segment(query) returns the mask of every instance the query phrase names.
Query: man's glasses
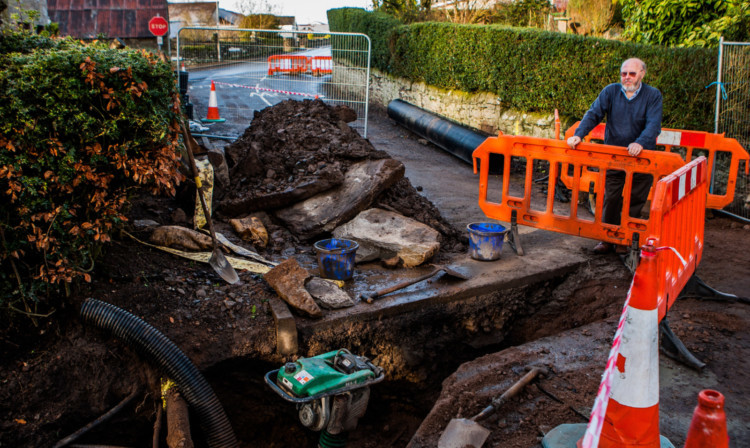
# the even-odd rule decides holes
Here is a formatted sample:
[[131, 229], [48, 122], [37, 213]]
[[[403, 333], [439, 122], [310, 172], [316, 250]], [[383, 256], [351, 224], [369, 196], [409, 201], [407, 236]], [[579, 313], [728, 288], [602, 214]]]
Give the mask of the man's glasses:
[[635, 77], [637, 73], [638, 72], [632, 72], [632, 71], [630, 72], [621, 72], [621, 77], [628, 77], [626, 76]]

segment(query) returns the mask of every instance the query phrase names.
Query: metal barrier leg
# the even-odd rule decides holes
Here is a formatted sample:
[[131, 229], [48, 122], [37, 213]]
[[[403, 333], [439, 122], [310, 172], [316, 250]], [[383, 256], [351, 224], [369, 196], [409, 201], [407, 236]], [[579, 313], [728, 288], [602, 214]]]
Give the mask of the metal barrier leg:
[[638, 233], [634, 233], [632, 238], [632, 242], [626, 254], [621, 255], [621, 259], [627, 268], [633, 273], [634, 273], [638, 266], [640, 259], [640, 252], [639, 235]]
[[679, 361], [696, 370], [700, 370], [704, 368], [706, 364], [699, 360], [686, 348], [682, 342], [672, 331], [665, 316], [659, 325], [661, 344], [661, 351], [671, 358]]
[[511, 231], [507, 235], [507, 239], [508, 243], [519, 256], [523, 256], [524, 254], [518, 230], [517, 219], [517, 211], [512, 209], [511, 214]]
[[750, 298], [737, 296], [719, 291], [709, 286], [696, 275], [694, 274], [688, 281], [678, 297], [678, 299], [685, 298], [695, 298], [705, 300], [710, 300], [736, 302], [750, 304]]

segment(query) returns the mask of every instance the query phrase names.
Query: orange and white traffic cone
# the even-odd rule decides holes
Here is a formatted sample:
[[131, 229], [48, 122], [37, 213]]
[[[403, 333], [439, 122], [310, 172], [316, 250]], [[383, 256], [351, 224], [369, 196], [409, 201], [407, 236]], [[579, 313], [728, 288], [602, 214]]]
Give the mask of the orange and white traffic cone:
[[226, 120], [220, 117], [218, 109], [217, 100], [214, 81], [212, 79], [207, 115], [208, 116], [200, 121], [205, 122], [223, 122]]
[[630, 300], [622, 336], [620, 351], [617, 357], [611, 395], [604, 420], [599, 444], [600, 448], [640, 447], [659, 448], [661, 444], [659, 429], [659, 403], [658, 310], [657, 305], [658, 295], [656, 251], [651, 244], [642, 247], [640, 264], [635, 273], [630, 291]]
[[698, 404], [695, 409], [684, 448], [702, 448], [706, 447], [719, 448], [729, 448], [729, 439], [727, 430], [726, 417], [724, 410], [724, 396], [719, 392], [712, 390], [702, 390], [698, 396]]

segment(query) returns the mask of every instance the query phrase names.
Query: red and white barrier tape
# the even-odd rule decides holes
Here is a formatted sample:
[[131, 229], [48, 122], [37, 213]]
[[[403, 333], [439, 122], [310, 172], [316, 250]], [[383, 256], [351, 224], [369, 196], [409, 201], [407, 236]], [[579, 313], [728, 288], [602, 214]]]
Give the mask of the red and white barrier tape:
[[296, 95], [317, 98], [325, 98], [321, 95], [304, 93], [287, 91], [272, 89], [250, 86], [215, 81], [215, 84], [220, 85], [231, 87], [243, 88], [262, 91], [285, 94], [290, 95]]
[[616, 331], [613, 342], [595, 401], [587, 428], [582, 441], [582, 448], [594, 448], [598, 446], [600, 436], [612, 387], [612, 378], [622, 340], [622, 335], [630, 300], [633, 283], [631, 284]]

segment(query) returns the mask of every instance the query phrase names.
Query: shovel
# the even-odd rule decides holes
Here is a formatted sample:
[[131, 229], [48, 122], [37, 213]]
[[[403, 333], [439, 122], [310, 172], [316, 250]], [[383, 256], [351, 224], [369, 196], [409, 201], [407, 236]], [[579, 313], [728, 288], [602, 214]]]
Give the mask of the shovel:
[[438, 448], [462, 448], [468, 446], [480, 448], [483, 444], [491, 432], [475, 421], [489, 415], [511, 398], [517, 394], [541, 372], [541, 368], [535, 367], [525, 375], [509, 389], [499, 397], [492, 400], [491, 404], [475, 416], [470, 419], [452, 419], [441, 436], [438, 442]]
[[368, 303], [372, 303], [376, 299], [385, 295], [401, 289], [429, 278], [441, 272], [445, 272], [446, 275], [452, 276], [463, 280], [467, 280], [471, 278], [471, 274], [467, 272], [464, 267], [452, 266], [434, 265], [435, 269], [428, 273], [419, 277], [402, 282], [395, 285], [370, 294], [362, 294], [362, 296]]
[[205, 217], [209, 225], [212, 240], [213, 248], [212, 254], [209, 260], [209, 264], [219, 276], [230, 284], [234, 284], [238, 282], [239, 278], [236, 272], [219, 248], [211, 217], [209, 213], [201, 187], [201, 182], [196, 164], [195, 163], [193, 147], [194, 143], [192, 138], [188, 133], [184, 121], [181, 121], [182, 132], [194, 177], [198, 194]]

